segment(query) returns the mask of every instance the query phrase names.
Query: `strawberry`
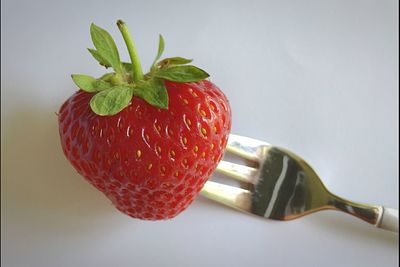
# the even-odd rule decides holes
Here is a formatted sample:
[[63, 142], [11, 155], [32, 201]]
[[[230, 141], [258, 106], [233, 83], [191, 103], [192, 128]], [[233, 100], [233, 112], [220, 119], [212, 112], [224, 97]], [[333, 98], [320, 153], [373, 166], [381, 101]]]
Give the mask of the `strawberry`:
[[106, 195], [118, 210], [132, 217], [149, 220], [159, 220], [173, 218], [188, 207], [216, 167], [221, 158], [225, 148], [231, 125], [231, 113], [228, 100], [218, 87], [205, 78], [209, 76], [206, 72], [192, 65], [186, 65], [192, 61], [181, 57], [176, 57], [159, 60], [164, 50], [164, 38], [160, 35], [158, 53], [148, 73], [144, 75], [131, 37], [125, 23], [119, 20], [117, 24], [127, 45], [131, 63], [121, 62], [115, 43], [107, 31], [93, 24], [90, 31], [95, 48], [89, 51], [99, 63], [107, 68], [112, 67], [114, 71], [106, 74], [97, 79], [87, 75], [72, 75], [72, 79], [80, 89], [69, 98], [61, 107], [59, 113], [59, 133], [64, 154], [78, 172], [95, 187]]

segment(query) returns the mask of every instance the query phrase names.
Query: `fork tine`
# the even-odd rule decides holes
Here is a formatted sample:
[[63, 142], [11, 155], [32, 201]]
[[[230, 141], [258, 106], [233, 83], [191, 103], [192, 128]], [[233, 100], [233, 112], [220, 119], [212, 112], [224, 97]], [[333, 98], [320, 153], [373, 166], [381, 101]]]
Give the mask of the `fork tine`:
[[254, 139], [242, 136], [231, 134], [230, 133], [227, 145], [226, 150], [231, 153], [239, 156], [249, 160], [258, 162], [259, 160], [259, 156], [258, 149], [259, 151], [260, 146], [264, 146], [269, 145], [268, 143]]
[[207, 181], [203, 187], [200, 193], [204, 196], [215, 201], [233, 208], [248, 212], [250, 211], [251, 207], [251, 192], [247, 190], [240, 188], [222, 184], [210, 181]]
[[249, 183], [253, 183], [254, 181], [254, 177], [257, 171], [257, 169], [250, 167], [225, 161], [221, 161], [218, 165], [216, 171], [217, 171], [223, 174], [231, 177], [236, 180], [243, 182]]

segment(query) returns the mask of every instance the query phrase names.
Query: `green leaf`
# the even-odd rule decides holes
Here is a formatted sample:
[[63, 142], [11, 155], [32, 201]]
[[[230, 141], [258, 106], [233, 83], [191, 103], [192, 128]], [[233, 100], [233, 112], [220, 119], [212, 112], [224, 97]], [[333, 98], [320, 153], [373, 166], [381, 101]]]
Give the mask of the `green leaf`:
[[133, 69], [133, 68], [132, 64], [127, 62], [123, 62], [122, 64], [125, 71], [127, 72], [131, 72]]
[[159, 62], [158, 65], [162, 67], [163, 66], [180, 65], [187, 64], [193, 61], [192, 59], [188, 59], [181, 57], [173, 57], [169, 58], [166, 58]]
[[103, 75], [100, 79], [96, 79], [92, 77], [87, 75], [75, 74], [71, 75], [72, 78], [75, 83], [78, 87], [84, 91], [89, 92], [98, 92], [112, 87], [112, 84], [105, 80], [104, 79], [105, 76], [115, 75], [114, 73], [110, 73], [110, 74]]
[[110, 67], [111, 67], [111, 65], [107, 60], [103, 58], [97, 50], [88, 48], [88, 50], [92, 55], [100, 64], [101, 65], [107, 68]]
[[118, 113], [126, 107], [127, 107], [133, 96], [133, 91], [130, 87], [126, 86], [116, 86], [109, 89], [100, 92], [93, 96], [90, 102], [90, 106], [93, 111], [97, 114], [103, 116], [110, 115], [114, 115]]
[[113, 76], [114, 75], [116, 74], [114, 73], [107, 73], [103, 75], [100, 77], [101, 80], [106, 81], [110, 81], [110, 80]]
[[110, 34], [108, 32], [92, 23], [90, 28], [90, 32], [93, 43], [95, 47], [101, 58], [105, 60], [104, 64], [105, 63], [109, 63], [117, 73], [122, 73], [122, 68], [119, 55], [118, 50], [114, 41]]
[[133, 88], [134, 95], [139, 97], [145, 100], [149, 104], [159, 108], [166, 109], [168, 108], [168, 95], [167, 90], [162, 80], [155, 78], [146, 81], [142, 81]]
[[155, 66], [156, 62], [159, 60], [164, 50], [165, 46], [165, 44], [164, 39], [160, 33], [159, 37], [159, 41], [158, 52], [155, 59], [154, 60], [152, 66]]
[[96, 79], [92, 77], [87, 75], [77, 74], [72, 74], [71, 76], [74, 82], [78, 87], [84, 91], [89, 92], [93, 92], [97, 91], [95, 86], [94, 85], [96, 81]]
[[112, 88], [114, 86], [110, 83], [105, 81], [106, 80], [99, 79], [94, 82], [94, 86], [96, 89], [96, 91], [100, 91]]
[[110, 87], [118, 85], [122, 85], [124, 82], [124, 81], [121, 75], [117, 73], [107, 73], [99, 78], [98, 80], [100, 80], [100, 86], [103, 87], [108, 86], [104, 83], [106, 83], [111, 86], [108, 87]]
[[179, 65], [177, 66], [172, 66], [164, 68], [159, 69], [154, 75], [156, 77], [172, 81], [179, 82], [194, 82], [202, 80], [210, 76], [209, 75], [209, 74], [203, 70], [191, 65]]

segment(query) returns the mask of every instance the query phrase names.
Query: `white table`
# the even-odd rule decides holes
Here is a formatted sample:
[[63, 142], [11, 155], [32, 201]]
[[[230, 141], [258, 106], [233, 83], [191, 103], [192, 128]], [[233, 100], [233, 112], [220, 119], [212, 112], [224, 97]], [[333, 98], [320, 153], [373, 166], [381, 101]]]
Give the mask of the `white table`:
[[332, 191], [346, 198], [398, 208], [398, 128], [398, 1], [235, 1], [130, 1], [53, 1], [3, 0], [2, 5], [2, 221], [2, 267], [81, 266], [219, 266], [398, 266], [398, 236], [378, 230], [356, 219], [337, 212], [323, 212], [295, 221], [283, 223], [255, 218], [218, 205], [200, 197], [183, 213], [171, 221], [149, 222], [132, 219], [119, 213], [102, 194], [98, 193], [76, 173], [64, 157], [59, 145], [56, 112], [61, 104], [76, 89], [69, 76], [72, 72], [99, 75], [103, 72], [85, 49], [90, 46], [89, 25], [94, 22], [110, 31], [117, 40], [122, 56], [129, 59], [115, 23], [118, 18], [124, 19], [130, 27], [145, 69], [149, 66], [156, 53], [158, 33], [163, 33], [166, 40], [166, 55], [195, 58], [194, 63], [208, 71], [212, 80], [228, 95], [233, 111], [233, 132], [261, 139], [290, 149], [301, 155], [312, 164]]

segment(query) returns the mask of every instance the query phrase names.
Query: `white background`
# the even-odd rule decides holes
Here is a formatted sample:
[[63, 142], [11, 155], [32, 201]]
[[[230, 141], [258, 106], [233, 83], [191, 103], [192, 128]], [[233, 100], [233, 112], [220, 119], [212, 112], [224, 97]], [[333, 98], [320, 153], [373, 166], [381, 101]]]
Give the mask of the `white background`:
[[94, 189], [77, 174], [64, 157], [59, 144], [56, 112], [61, 104], [76, 89], [70, 78], [71, 73], [101, 74], [102, 70], [85, 49], [92, 46], [88, 27], [92, 21], [108, 30], [115, 38], [124, 58], [129, 59], [115, 23], [120, 18], [127, 22], [135, 39], [144, 67], [148, 67], [156, 52], [159, 32], [166, 38], [166, 56], [183, 56], [195, 59], [194, 63], [208, 71], [212, 80], [228, 95], [233, 111], [233, 132], [267, 141], [291, 149], [309, 161], [332, 191], [346, 198], [398, 208], [398, 107], [398, 43], [398, 1], [211, 1], [87, 1], [3, 0], [2, 5], [2, 82], [2, 167], [2, 206], [2, 267], [36, 266], [116, 266], [230, 266], [398, 266], [398, 236], [378, 230], [363, 222], [338, 212], [323, 212], [290, 222], [277, 222], [246, 215], [218, 205], [200, 197], [182, 214], [170, 221], [149, 222], [132, 219], [118, 212], [105, 197]]

